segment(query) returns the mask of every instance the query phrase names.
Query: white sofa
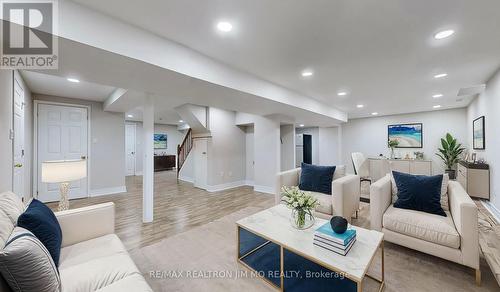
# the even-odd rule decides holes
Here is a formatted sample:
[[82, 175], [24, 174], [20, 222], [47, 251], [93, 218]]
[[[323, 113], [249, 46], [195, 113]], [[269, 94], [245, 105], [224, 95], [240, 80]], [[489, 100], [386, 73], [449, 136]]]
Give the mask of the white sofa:
[[387, 175], [371, 185], [370, 196], [370, 214], [371, 228], [383, 232], [385, 240], [416, 250], [473, 268], [476, 272], [476, 283], [480, 285], [479, 254], [478, 227], [478, 215], [477, 206], [458, 182], [452, 180], [448, 184], [448, 193], [449, 211], [445, 211], [447, 217], [411, 210], [396, 208], [391, 204], [392, 190], [391, 175]]
[[[360, 178], [358, 175], [346, 174], [344, 165], [338, 165], [335, 170], [332, 183], [332, 194], [330, 195], [314, 192], [309, 192], [319, 201], [320, 205], [316, 208], [315, 213], [316, 216], [321, 218], [328, 219], [334, 216], [341, 216], [345, 218], [350, 222], [351, 220], [351, 216], [356, 213], [359, 208], [360, 196]], [[277, 174], [277, 180], [275, 194], [275, 203], [278, 204], [281, 202], [281, 188], [284, 186], [298, 186], [299, 184], [301, 172], [301, 167], [283, 172]]]
[[[63, 238], [59, 267], [62, 288], [62, 292], [85, 292], [89, 291], [110, 292], [119, 292], [128, 291], [133, 292], [152, 291], [142, 275], [132, 260], [119, 238], [114, 234], [115, 220], [114, 203], [105, 203], [97, 205], [55, 213], [62, 230]], [[22, 203], [15, 194], [9, 192], [0, 194], [0, 212], [8, 211], [11, 215], [15, 209], [17, 218], [22, 212], [17, 206]], [[7, 216], [0, 216], [0, 240], [8, 238], [15, 226]], [[0, 279], [0, 291], [11, 291], [3, 279]]]

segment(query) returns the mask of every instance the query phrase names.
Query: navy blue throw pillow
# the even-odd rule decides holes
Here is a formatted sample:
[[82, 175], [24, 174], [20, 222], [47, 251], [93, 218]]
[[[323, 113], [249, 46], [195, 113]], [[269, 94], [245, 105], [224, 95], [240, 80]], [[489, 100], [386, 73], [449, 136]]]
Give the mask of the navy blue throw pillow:
[[334, 166], [319, 166], [302, 163], [301, 166], [301, 172], [299, 188], [300, 190], [317, 192], [326, 194], [331, 195], [331, 190], [333, 177], [336, 167]]
[[443, 216], [447, 216], [441, 206], [440, 200], [441, 196], [441, 188], [443, 177], [443, 175], [430, 176], [420, 175], [414, 175], [393, 171], [393, 175], [398, 189], [398, 198], [393, 207], [399, 208], [415, 210]]
[[58, 267], [62, 241], [62, 232], [58, 221], [54, 213], [43, 203], [35, 199], [33, 199], [26, 211], [19, 216], [18, 221], [18, 226], [26, 229], [33, 233], [43, 244], [49, 252], [56, 266]]

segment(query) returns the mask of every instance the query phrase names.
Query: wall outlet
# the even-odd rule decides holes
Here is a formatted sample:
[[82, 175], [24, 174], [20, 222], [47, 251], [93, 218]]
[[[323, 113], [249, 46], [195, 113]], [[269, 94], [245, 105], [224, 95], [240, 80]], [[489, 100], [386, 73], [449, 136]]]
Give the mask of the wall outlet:
[[10, 140], [14, 140], [14, 130], [10, 129], [9, 132], [9, 138]]

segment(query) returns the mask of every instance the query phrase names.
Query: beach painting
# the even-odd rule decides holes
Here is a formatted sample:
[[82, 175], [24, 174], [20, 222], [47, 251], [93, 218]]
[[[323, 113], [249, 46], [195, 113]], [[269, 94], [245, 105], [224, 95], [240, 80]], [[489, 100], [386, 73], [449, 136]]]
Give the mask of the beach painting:
[[478, 118], [473, 121], [473, 149], [476, 150], [484, 150], [485, 148], [485, 117], [483, 116]]
[[411, 124], [406, 124], [388, 125], [388, 140], [397, 140], [399, 144], [396, 148], [423, 148], [423, 127], [422, 123], [415, 123]]
[[167, 134], [154, 134], [154, 149], [167, 149]]

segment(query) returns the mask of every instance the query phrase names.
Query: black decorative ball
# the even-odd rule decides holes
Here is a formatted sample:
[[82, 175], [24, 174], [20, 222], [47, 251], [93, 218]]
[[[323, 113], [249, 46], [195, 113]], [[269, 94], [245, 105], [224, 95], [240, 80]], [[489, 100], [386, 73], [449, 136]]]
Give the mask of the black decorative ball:
[[342, 234], [347, 230], [348, 222], [346, 219], [340, 216], [335, 216], [331, 218], [330, 223], [332, 228], [335, 233]]

